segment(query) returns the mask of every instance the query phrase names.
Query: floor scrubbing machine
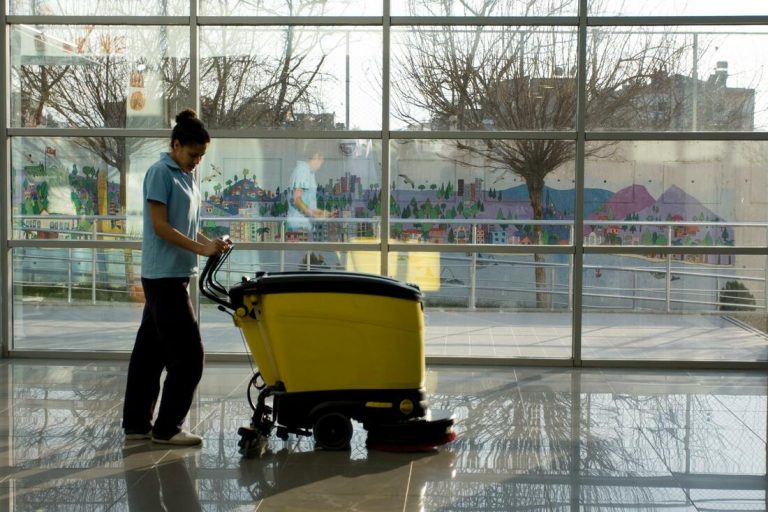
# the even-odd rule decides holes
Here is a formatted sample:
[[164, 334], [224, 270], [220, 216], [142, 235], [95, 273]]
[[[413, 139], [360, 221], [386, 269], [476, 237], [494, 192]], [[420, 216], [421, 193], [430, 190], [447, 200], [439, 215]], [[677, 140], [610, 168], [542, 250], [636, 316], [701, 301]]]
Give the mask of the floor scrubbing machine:
[[426, 451], [455, 439], [452, 414], [429, 410], [425, 389], [424, 321], [422, 295], [418, 287], [389, 278], [370, 274], [328, 271], [260, 272], [227, 289], [218, 282], [216, 275], [232, 249], [219, 256], [209, 258], [199, 280], [201, 293], [219, 305], [219, 309], [230, 314], [242, 333], [257, 367], [246, 392], [253, 411], [250, 426], [239, 428], [241, 454], [253, 454], [274, 431], [278, 438], [287, 439], [290, 434], [313, 436], [317, 447], [329, 450], [348, 449], [353, 432], [351, 420], [359, 421], [367, 432], [368, 448], [398, 451]]

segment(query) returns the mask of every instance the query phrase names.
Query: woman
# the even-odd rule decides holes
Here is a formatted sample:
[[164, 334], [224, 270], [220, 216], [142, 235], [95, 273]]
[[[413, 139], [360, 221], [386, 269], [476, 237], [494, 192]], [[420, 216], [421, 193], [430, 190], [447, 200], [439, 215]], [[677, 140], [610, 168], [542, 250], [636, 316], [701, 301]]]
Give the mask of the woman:
[[[143, 215], [142, 282], [145, 298], [145, 307], [129, 364], [122, 425], [127, 440], [151, 439], [157, 443], [188, 446], [201, 444], [203, 438], [181, 429], [190, 408], [197, 385], [202, 375], [204, 354], [198, 325], [188, 292], [189, 278], [197, 273], [197, 256], [213, 256], [227, 250], [228, 242], [221, 240], [210, 240], [198, 231], [200, 195], [193, 173], [208, 148], [210, 137], [206, 129], [193, 110], [187, 109], [178, 114], [171, 136], [171, 152], [162, 153], [159, 160], [149, 168], [144, 180], [143, 191], [144, 204]], [[160, 388], [160, 378], [164, 368], [167, 372], [157, 416], [153, 424], [153, 415]]]
[[304, 153], [304, 159], [297, 162], [290, 178], [290, 196], [288, 206], [288, 230], [293, 231], [306, 231], [308, 240], [312, 240], [312, 229], [310, 219], [315, 217], [326, 218], [331, 216], [330, 212], [317, 208], [317, 183], [315, 175], [325, 161], [323, 155], [316, 150], [310, 149]]

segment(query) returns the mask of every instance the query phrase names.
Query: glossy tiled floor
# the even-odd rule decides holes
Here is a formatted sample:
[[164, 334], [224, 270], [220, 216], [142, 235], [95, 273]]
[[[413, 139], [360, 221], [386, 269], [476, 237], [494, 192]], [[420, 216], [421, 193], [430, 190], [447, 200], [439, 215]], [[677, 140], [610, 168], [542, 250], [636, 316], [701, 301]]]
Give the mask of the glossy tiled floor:
[[121, 362], [71, 362], [0, 360], [0, 511], [55, 510], [164, 510], [353, 511], [766, 510], [766, 395], [768, 375], [758, 372], [677, 372], [524, 368], [429, 368], [427, 385], [433, 407], [456, 413], [458, 440], [434, 452], [414, 455], [367, 451], [364, 431], [357, 426], [349, 452], [316, 452], [311, 438], [272, 439], [261, 457], [244, 459], [237, 453], [237, 429], [251, 414], [244, 395], [251, 368], [237, 364], [209, 364], [189, 420], [190, 428], [205, 437], [204, 447], [170, 449], [145, 442], [124, 443], [119, 426], [126, 365]]

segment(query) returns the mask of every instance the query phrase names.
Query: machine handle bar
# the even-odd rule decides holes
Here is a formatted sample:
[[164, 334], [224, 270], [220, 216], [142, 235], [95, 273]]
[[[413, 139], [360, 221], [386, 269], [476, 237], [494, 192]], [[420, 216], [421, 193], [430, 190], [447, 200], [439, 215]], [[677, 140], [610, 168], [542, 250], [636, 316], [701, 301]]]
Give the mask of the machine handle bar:
[[216, 274], [228, 257], [233, 249], [233, 245], [230, 245], [222, 254], [211, 256], [208, 258], [199, 278], [199, 289], [204, 296], [226, 308], [232, 310], [234, 309], [229, 299], [228, 293], [225, 287], [219, 283], [216, 278]]

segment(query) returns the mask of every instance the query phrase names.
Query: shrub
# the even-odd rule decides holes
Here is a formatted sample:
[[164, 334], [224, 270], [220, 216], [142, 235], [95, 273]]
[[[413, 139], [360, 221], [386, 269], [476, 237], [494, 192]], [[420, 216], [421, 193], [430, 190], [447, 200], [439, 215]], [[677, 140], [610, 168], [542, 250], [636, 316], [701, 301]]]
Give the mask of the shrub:
[[752, 311], [755, 304], [755, 299], [746, 286], [740, 282], [736, 281], [728, 281], [719, 293], [720, 310], [725, 311]]

